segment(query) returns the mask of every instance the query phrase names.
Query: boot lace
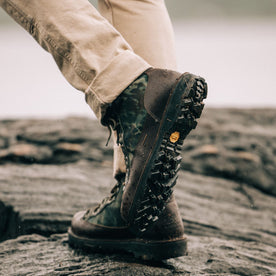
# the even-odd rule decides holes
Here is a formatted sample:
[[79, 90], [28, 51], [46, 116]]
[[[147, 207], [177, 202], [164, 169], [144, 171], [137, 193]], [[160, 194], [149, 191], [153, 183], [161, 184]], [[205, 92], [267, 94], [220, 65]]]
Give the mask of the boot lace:
[[116, 121], [115, 119], [110, 118], [108, 122], [107, 126], [109, 133], [108, 139], [107, 140], [106, 145], [107, 147], [109, 143], [112, 135], [112, 129], [117, 132], [117, 138], [116, 143], [119, 144], [119, 136], [120, 132], [119, 131], [119, 125]]
[[111, 191], [110, 190], [110, 195], [104, 198], [94, 209], [92, 208], [88, 209], [83, 218], [85, 219], [93, 215], [95, 215], [101, 211], [105, 206], [113, 201], [117, 196], [119, 191], [122, 184], [122, 183], [118, 181], [113, 187]]

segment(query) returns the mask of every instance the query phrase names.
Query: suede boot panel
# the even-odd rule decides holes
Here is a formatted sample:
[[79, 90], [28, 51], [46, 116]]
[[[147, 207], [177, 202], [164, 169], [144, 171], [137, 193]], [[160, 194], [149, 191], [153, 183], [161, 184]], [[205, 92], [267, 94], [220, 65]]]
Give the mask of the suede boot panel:
[[184, 228], [180, 213], [174, 196], [173, 194], [167, 203], [164, 210], [158, 220], [153, 225], [143, 236], [143, 238], [157, 240], [168, 240], [183, 237], [184, 235]]
[[145, 72], [148, 77], [148, 82], [147, 87], [145, 92], [144, 103], [145, 108], [147, 111], [155, 120], [160, 121], [162, 117], [165, 108], [171, 91], [178, 78], [182, 75], [178, 72], [167, 70], [150, 68]]

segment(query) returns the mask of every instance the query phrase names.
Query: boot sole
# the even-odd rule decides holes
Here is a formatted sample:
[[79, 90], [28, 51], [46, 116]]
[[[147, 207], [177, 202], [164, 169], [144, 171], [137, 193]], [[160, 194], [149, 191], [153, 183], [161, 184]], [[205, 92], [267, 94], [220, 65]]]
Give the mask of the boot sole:
[[186, 73], [181, 76], [177, 84], [173, 89], [166, 113], [163, 117], [161, 124], [158, 141], [156, 143], [156, 147], [151, 159], [152, 161], [147, 164], [150, 169], [146, 174], [148, 176], [144, 186], [139, 187], [140, 191], [143, 195], [139, 201], [138, 199], [133, 207], [133, 219], [131, 222], [131, 231], [138, 236], [142, 235], [146, 231], [156, 222], [164, 209], [166, 202], [172, 194], [172, 187], [176, 184], [177, 174], [180, 168], [180, 163], [182, 158], [180, 154], [184, 140], [191, 130], [195, 128], [197, 124], [196, 120], [200, 117], [204, 106], [203, 101], [207, 96], [207, 84], [203, 78]]
[[81, 250], [85, 249], [91, 252], [109, 253], [120, 252], [124, 252], [133, 254], [137, 258], [145, 260], [154, 260], [158, 261], [187, 255], [187, 238], [183, 237], [178, 239], [157, 241], [138, 239], [97, 239], [91, 239], [79, 236], [72, 232], [71, 227], [68, 230], [69, 245], [75, 248], [81, 249]]

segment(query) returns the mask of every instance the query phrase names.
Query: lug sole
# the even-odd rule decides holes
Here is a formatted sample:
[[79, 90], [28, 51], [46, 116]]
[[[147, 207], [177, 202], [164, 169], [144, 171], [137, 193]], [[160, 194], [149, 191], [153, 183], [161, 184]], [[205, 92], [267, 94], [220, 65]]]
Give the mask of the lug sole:
[[176, 184], [177, 174], [180, 168], [181, 158], [181, 149], [185, 139], [192, 129], [197, 126], [197, 119], [200, 118], [204, 106], [203, 101], [207, 96], [207, 84], [203, 78], [187, 74], [191, 76], [188, 84], [184, 74], [174, 89], [173, 96], [170, 102], [166, 116], [158, 142], [157, 149], [153, 157], [153, 161], [151, 164], [151, 170], [148, 175], [141, 199], [137, 201], [136, 206], [131, 223], [131, 231], [139, 237], [146, 231], [157, 221], [173, 191], [172, 188]]
[[99, 239], [91, 239], [79, 236], [72, 232], [72, 228], [69, 228], [68, 233], [68, 237], [69, 245], [75, 248], [83, 250], [87, 250], [91, 252], [110, 253], [119, 252], [131, 253], [135, 257], [144, 260], [154, 260], [158, 261], [187, 255], [187, 237], [182, 237], [177, 239], [156, 241], [139, 239]]

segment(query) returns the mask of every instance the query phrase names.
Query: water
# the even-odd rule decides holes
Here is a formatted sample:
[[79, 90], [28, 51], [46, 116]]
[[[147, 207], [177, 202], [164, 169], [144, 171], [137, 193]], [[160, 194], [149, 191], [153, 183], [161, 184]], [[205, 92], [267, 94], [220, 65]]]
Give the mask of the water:
[[[276, 21], [268, 21], [262, 20], [256, 21], [252, 21], [191, 22], [175, 22], [174, 26], [176, 37], [176, 48], [180, 71], [188, 71], [197, 73], [205, 77], [209, 85], [209, 96], [206, 102], [207, 106], [214, 107], [276, 107]], [[76, 90], [68, 84], [57, 68], [51, 56], [46, 52], [20, 27], [14, 24], [10, 26], [0, 26], [0, 118], [15, 117], [62, 117], [70, 115], [82, 115], [94, 117], [90, 109], [85, 102], [83, 93]]]

